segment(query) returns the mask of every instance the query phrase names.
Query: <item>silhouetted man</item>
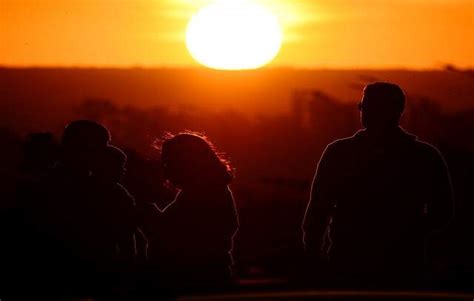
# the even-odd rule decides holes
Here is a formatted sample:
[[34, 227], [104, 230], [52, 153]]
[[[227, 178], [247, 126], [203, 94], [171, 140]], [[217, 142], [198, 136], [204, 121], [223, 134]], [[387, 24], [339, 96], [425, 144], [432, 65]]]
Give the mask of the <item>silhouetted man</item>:
[[328, 145], [319, 162], [312, 186], [311, 195], [303, 223], [303, 240], [306, 248], [311, 255], [329, 259], [329, 268], [339, 276], [345, 275], [354, 283], [358, 280], [378, 280], [387, 279], [392, 284], [401, 279], [419, 280], [418, 274], [422, 271], [424, 258], [424, 238], [431, 231], [441, 228], [448, 223], [453, 214], [452, 191], [449, 175], [444, 161], [438, 150], [429, 144], [422, 142], [399, 127], [399, 121], [405, 106], [405, 94], [397, 85], [383, 82], [366, 85], [360, 105], [361, 119], [364, 128], [351, 137], [338, 140]]

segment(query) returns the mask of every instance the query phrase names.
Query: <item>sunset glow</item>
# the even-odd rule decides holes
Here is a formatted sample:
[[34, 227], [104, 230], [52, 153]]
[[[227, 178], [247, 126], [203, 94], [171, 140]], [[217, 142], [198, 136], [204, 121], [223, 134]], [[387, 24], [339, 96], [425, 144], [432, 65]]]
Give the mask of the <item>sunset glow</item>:
[[[264, 10], [260, 17], [253, 18], [236, 27], [236, 31], [251, 31], [251, 35], [245, 35], [244, 44], [236, 38], [219, 43], [212, 37], [220, 34], [220, 30], [228, 32], [232, 22], [243, 23], [237, 19], [250, 12], [243, 8], [230, 16], [205, 18], [205, 23], [211, 24], [222, 23], [210, 33], [202, 34], [206, 29], [200, 16], [227, 10], [216, 7], [216, 0], [97, 0], [93, 1], [75, 0], [0, 0], [0, 65], [13, 66], [63, 66], [126, 67], [134, 66], [149, 67], [196, 67], [199, 61], [221, 65], [222, 59], [229, 63], [227, 56], [235, 57], [231, 52], [224, 55], [221, 50], [227, 48], [253, 51], [251, 58], [252, 63], [262, 56], [268, 56], [270, 67], [325, 68], [408, 68], [413, 69], [438, 68], [444, 64], [452, 64], [461, 68], [474, 67], [474, 21], [473, 0], [363, 0], [359, 1], [341, 0], [245, 0], [252, 7], [250, 11]], [[278, 35], [275, 30], [260, 28], [264, 22], [270, 28], [275, 28], [273, 17], [277, 18], [282, 36], [281, 47], [278, 51]], [[249, 47], [248, 41], [261, 35], [262, 31], [273, 32]], [[243, 2], [244, 0], [220, 0], [222, 6]], [[215, 62], [210, 62], [210, 53], [217, 53]], [[201, 24], [191, 30], [189, 22]], [[193, 38], [187, 37], [191, 31], [198, 31]], [[278, 52], [274, 59], [270, 58], [272, 52]], [[244, 64], [240, 61], [233, 61], [234, 65]]]
[[205, 66], [217, 69], [232, 70], [253, 69], [263, 66], [274, 58], [280, 49], [282, 38], [280, 26], [275, 16], [264, 8], [246, 1], [232, 0], [221, 0], [204, 8], [194, 15], [188, 25], [186, 36], [186, 45], [194, 59]]

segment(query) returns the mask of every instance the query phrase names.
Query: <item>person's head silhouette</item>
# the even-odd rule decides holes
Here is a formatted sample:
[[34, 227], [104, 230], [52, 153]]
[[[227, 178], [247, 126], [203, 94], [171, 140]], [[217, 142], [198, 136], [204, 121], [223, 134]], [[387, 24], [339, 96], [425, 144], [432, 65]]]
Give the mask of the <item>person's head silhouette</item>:
[[94, 121], [88, 120], [78, 120], [70, 123], [65, 127], [61, 140], [61, 144], [65, 147], [72, 148], [78, 148], [99, 149], [106, 146], [110, 141], [110, 134], [108, 130], [102, 125]]
[[92, 167], [92, 171], [95, 176], [103, 181], [119, 183], [125, 171], [125, 166], [127, 159], [126, 154], [120, 149], [114, 146], [109, 145], [97, 156], [95, 161]]
[[61, 138], [61, 142], [62, 154], [61, 159], [62, 163], [77, 170], [81, 170], [85, 171], [89, 169], [95, 155], [99, 154], [101, 150], [107, 146], [110, 140], [110, 133], [104, 126], [96, 122], [88, 120], [77, 120], [68, 124], [65, 129]]
[[205, 136], [193, 133], [182, 133], [165, 139], [162, 145], [161, 151], [162, 155], [162, 162], [164, 166], [165, 177], [174, 185], [183, 189], [202, 186], [217, 186], [229, 184], [233, 177], [232, 170], [228, 162], [219, 156], [211, 142]]
[[364, 89], [364, 92], [362, 100], [359, 105], [359, 108], [361, 112], [361, 121], [364, 127], [369, 130], [382, 131], [392, 129], [398, 127], [401, 116], [405, 108], [405, 95], [402, 89], [396, 84], [385, 82], [376, 82], [367, 85]]

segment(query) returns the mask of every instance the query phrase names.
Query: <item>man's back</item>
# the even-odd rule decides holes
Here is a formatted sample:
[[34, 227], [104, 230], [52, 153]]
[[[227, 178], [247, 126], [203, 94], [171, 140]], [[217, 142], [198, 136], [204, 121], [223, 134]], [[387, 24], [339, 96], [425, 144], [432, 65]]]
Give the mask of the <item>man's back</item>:
[[[330, 224], [325, 246], [331, 259], [338, 265], [366, 270], [412, 268], [423, 263], [424, 242], [423, 237], [429, 231], [442, 225], [451, 216], [451, 189], [447, 172], [442, 158], [435, 148], [398, 129], [385, 135], [382, 139], [372, 139], [367, 131], [361, 131], [350, 138], [339, 140], [329, 145], [322, 158], [318, 170], [318, 175], [313, 187], [312, 199], [316, 207], [312, 218], [325, 219]], [[306, 217], [307, 234], [311, 234], [311, 210]], [[306, 235], [308, 241], [314, 239]]]
[[419, 276], [424, 264], [424, 237], [431, 231], [442, 228], [451, 219], [453, 207], [451, 183], [445, 163], [439, 152], [431, 145], [418, 141], [415, 136], [408, 134], [399, 127], [400, 120], [405, 108], [406, 99], [405, 92], [396, 84], [385, 82], [376, 82], [365, 86], [359, 107], [361, 123], [364, 128], [352, 137], [339, 140], [329, 145], [320, 159], [312, 187], [311, 198], [303, 221], [304, 243], [311, 256], [320, 256], [330, 259], [331, 265], [337, 274], [353, 274], [348, 278], [353, 280], [355, 275], [368, 276], [371, 281], [384, 278], [391, 282], [409, 278], [417, 283], [421, 280]]

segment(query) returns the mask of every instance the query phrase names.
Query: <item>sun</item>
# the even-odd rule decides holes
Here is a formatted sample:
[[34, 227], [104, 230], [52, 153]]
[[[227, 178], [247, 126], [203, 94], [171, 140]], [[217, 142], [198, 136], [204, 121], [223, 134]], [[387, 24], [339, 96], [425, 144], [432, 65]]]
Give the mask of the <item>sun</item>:
[[279, 52], [282, 42], [282, 34], [280, 25], [276, 17], [269, 11], [263, 7], [245, 0], [219, 0], [205, 7], [192, 16], [188, 24], [186, 34], [186, 45], [193, 58], [202, 65], [215, 69], [230, 70], [256, 69], [272, 61]]

